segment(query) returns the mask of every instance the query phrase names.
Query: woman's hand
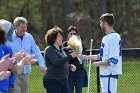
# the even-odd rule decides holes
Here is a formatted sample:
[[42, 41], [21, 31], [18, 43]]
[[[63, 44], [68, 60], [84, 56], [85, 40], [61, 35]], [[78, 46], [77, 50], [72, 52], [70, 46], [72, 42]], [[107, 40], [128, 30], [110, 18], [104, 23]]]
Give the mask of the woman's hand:
[[47, 69], [46, 67], [40, 67], [40, 72], [45, 73]]
[[0, 80], [3, 80], [7, 78], [11, 75], [11, 72], [9, 71], [4, 71], [0, 72]]
[[70, 69], [72, 72], [76, 71], [76, 66], [72, 64], [70, 65]]
[[4, 56], [0, 61], [0, 72], [3, 71], [4, 71], [12, 67], [14, 63], [15, 59], [13, 58], [8, 57], [11, 55], [8, 54]]

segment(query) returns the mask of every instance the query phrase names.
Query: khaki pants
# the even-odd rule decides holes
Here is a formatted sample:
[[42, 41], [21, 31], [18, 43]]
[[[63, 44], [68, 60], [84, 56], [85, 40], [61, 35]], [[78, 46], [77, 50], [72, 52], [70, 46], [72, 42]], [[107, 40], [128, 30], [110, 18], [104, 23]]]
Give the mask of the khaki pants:
[[29, 93], [28, 89], [29, 85], [29, 74], [22, 75], [18, 74], [17, 76], [16, 74], [16, 78], [14, 86], [15, 90], [15, 93]]

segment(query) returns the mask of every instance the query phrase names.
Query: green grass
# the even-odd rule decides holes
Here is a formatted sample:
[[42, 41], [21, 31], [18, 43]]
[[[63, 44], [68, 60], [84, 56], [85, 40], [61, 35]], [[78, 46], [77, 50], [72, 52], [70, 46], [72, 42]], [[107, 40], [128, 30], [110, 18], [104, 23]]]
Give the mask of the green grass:
[[[140, 78], [139, 80], [140, 74], [140, 62], [123, 62], [123, 74], [121, 75], [119, 75], [118, 84], [118, 92], [116, 93], [140, 93]], [[36, 65], [35, 64], [32, 68], [32, 73], [30, 75], [30, 85], [29, 90], [31, 91], [28, 93], [46, 93], [42, 83], [43, 74], [39, 72], [39, 67]], [[91, 69], [91, 78], [90, 82], [91, 81], [90, 85], [91, 85], [90, 89], [91, 93], [97, 93], [96, 76], [96, 70], [93, 66]], [[83, 88], [83, 93], [86, 93], [87, 92], [87, 88]], [[88, 72], [88, 67], [89, 66], [85, 65], [87, 70]]]
[[123, 62], [123, 74], [119, 76], [118, 83], [118, 93], [140, 93], [140, 81], [139, 79], [140, 75], [140, 71], [139, 73], [140, 69], [140, 62]]
[[43, 75], [39, 70], [39, 66], [38, 65], [34, 65], [33, 67], [32, 65], [32, 71], [30, 75], [30, 80], [29, 78], [30, 82], [29, 90], [30, 92], [28, 93], [46, 93], [44, 88], [43, 85]]

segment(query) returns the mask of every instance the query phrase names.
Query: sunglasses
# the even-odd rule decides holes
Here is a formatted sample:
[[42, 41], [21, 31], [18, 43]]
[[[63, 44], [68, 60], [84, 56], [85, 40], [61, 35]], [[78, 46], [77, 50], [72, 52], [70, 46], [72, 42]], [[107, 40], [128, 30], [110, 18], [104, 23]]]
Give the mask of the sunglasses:
[[76, 33], [69, 33], [69, 35], [76, 35]]

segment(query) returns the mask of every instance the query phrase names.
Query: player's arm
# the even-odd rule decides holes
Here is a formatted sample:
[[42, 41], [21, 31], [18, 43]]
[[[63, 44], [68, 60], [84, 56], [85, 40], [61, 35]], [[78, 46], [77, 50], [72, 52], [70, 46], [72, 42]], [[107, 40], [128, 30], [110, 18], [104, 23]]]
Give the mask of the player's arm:
[[106, 61], [102, 62], [104, 61], [100, 61], [96, 62], [94, 62], [91, 64], [95, 67], [104, 66], [109, 66], [108, 62]]
[[92, 64], [94, 67], [105, 66], [115, 66], [118, 62], [118, 61], [117, 57], [113, 57], [104, 61], [101, 61], [92, 63]]
[[83, 55], [79, 57], [85, 60], [100, 60], [100, 54], [96, 54], [98, 55]]

